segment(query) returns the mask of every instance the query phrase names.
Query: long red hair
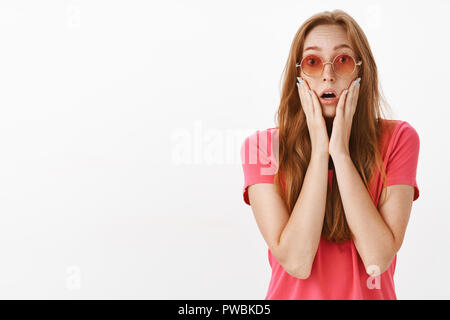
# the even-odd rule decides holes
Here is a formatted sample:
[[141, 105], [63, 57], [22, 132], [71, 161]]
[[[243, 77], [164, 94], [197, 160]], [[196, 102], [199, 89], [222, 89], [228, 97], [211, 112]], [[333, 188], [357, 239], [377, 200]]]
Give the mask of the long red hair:
[[[291, 213], [300, 193], [311, 156], [311, 142], [306, 120], [297, 89], [296, 82], [299, 70], [296, 66], [296, 61], [301, 61], [304, 41], [309, 31], [318, 25], [327, 24], [335, 24], [343, 26], [356, 54], [363, 62], [359, 72], [361, 79], [358, 102], [353, 119], [349, 146], [350, 156], [364, 183], [367, 188], [376, 167], [382, 173], [383, 187], [386, 187], [386, 175], [379, 146], [382, 132], [381, 114], [385, 114], [381, 107], [380, 100], [385, 101], [379, 90], [377, 69], [374, 58], [365, 35], [354, 19], [342, 10], [336, 10], [319, 13], [311, 17], [303, 23], [297, 32], [292, 43], [288, 59], [283, 72], [280, 104], [276, 116], [279, 138], [279, 153], [278, 168], [273, 181]], [[335, 174], [333, 174], [333, 189], [327, 188], [327, 194], [325, 214], [322, 232], [322, 236], [331, 241], [339, 243], [352, 239], [352, 234], [347, 223]]]

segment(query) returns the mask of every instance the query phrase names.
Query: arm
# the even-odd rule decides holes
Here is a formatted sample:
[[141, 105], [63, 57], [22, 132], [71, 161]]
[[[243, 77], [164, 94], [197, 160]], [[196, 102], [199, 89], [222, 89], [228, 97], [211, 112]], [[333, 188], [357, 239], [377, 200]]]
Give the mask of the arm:
[[[281, 198], [275, 195], [275, 185], [256, 184], [249, 187], [249, 197], [257, 223], [271, 251], [286, 271], [294, 277], [305, 279], [309, 277], [313, 261], [319, 244], [324, 218], [328, 179], [328, 168], [329, 154], [314, 155], [313, 153], [306, 173], [302, 188], [296, 203], [290, 216]], [[269, 196], [269, 188], [273, 190]]]
[[[336, 172], [336, 176], [347, 221], [351, 230], [354, 235], [354, 243], [369, 275], [376, 273], [381, 274], [388, 268], [400, 247], [403, 239], [412, 204], [414, 190], [412, 186], [399, 185], [387, 187], [388, 197], [385, 203], [381, 207], [381, 214], [375, 206], [367, 189], [363, 183], [361, 178], [349, 156], [343, 155], [333, 159]], [[382, 199], [385, 192], [384, 189], [380, 199]], [[372, 269], [375, 265], [376, 270]]]

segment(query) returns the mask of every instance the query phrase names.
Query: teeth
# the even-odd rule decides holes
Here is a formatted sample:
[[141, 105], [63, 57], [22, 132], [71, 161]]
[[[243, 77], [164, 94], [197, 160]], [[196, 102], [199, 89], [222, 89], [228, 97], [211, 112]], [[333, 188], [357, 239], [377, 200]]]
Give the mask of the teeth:
[[[337, 96], [333, 93], [335, 92], [324, 92], [322, 96], [322, 97], [326, 94], [334, 94], [332, 95]], [[327, 97], [329, 98], [324, 98], [327, 99], [332, 99], [332, 97]]]

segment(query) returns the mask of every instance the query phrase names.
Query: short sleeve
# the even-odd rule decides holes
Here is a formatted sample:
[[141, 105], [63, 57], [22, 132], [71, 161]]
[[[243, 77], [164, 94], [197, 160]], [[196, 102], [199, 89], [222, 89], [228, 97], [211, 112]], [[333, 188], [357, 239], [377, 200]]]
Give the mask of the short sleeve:
[[420, 145], [420, 141], [419, 136], [415, 129], [406, 121], [402, 121], [399, 125], [399, 127], [394, 133], [391, 141], [390, 152], [386, 166], [387, 186], [401, 184], [406, 184], [414, 186], [414, 195], [413, 202], [419, 197], [419, 189], [417, 184], [416, 177]]
[[241, 159], [244, 177], [243, 196], [244, 202], [250, 206], [248, 195], [248, 187], [253, 184], [260, 183], [274, 183], [274, 178], [276, 171], [276, 166], [277, 158], [274, 150], [278, 150], [278, 143], [277, 136], [272, 130], [268, 129], [267, 130], [257, 131], [245, 139], [241, 146]]

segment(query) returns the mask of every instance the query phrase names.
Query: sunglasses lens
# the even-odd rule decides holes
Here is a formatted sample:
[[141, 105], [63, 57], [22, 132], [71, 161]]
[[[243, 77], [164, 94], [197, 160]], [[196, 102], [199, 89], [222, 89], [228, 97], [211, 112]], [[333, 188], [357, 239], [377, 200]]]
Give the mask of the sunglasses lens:
[[310, 56], [305, 57], [302, 62], [301, 67], [304, 73], [311, 76], [315, 76], [320, 74], [322, 69], [322, 63], [321, 59], [317, 56], [313, 55], [308, 55]]
[[[343, 54], [336, 57], [334, 61], [334, 69], [336, 73], [343, 76], [351, 74], [353, 72], [355, 65], [355, 61], [350, 55]], [[321, 74], [323, 66], [322, 61], [318, 56], [314, 55], [310, 55], [305, 57], [302, 62], [301, 67], [304, 73], [311, 76], [318, 76]]]
[[354, 69], [355, 65], [355, 63], [352, 57], [344, 54], [339, 56], [334, 60], [334, 66], [335, 72], [341, 75], [348, 75], [352, 73]]

